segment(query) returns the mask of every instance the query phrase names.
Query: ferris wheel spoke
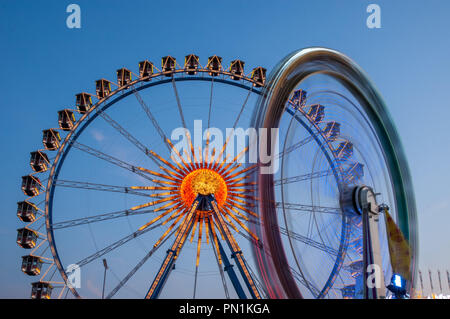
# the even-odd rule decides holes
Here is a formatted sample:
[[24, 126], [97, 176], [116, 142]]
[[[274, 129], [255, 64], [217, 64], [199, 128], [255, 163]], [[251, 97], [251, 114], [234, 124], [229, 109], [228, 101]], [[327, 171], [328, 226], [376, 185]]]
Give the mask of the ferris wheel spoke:
[[[315, 219], [315, 214], [313, 213], [308, 215], [308, 225], [306, 237], [310, 238], [312, 235], [313, 228]], [[320, 233], [317, 234], [320, 236]], [[323, 243], [323, 240], [322, 241]]]
[[54, 184], [55, 186], [71, 188], [102, 191], [113, 192], [123, 193], [136, 195], [140, 196], [149, 197], [149, 195], [145, 193], [141, 192], [133, 191], [133, 188], [131, 187], [118, 186], [101, 184], [86, 182], [75, 181], [65, 180], [54, 180]]
[[[318, 288], [309, 281], [308, 281], [299, 273], [294, 269], [290, 267], [295, 279], [310, 290], [312, 292], [313, 296], [315, 296], [319, 295], [320, 291]], [[256, 243], [254, 239], [242, 232], [238, 232], [239, 235], [256, 245], [261, 249], [262, 249], [270, 256], [272, 255], [270, 251], [266, 248], [262, 242], [258, 242]], [[257, 225], [258, 225], [262, 224], [258, 221], [249, 221]], [[265, 292], [262, 285], [260, 284], [259, 283], [259, 288], [263, 291]], [[258, 277], [253, 277], [256, 278]], [[267, 297], [267, 292], [266, 295]]]
[[106, 297], [106, 299], [109, 299], [116, 295], [117, 293], [134, 275], [145, 263], [158, 249], [160, 247], [164, 244], [166, 240], [172, 236], [177, 230], [178, 229], [174, 229], [161, 243], [161, 245], [154, 246], [139, 262], [119, 283]]
[[314, 215], [314, 225], [312, 226], [311, 233], [315, 230], [319, 238], [318, 239], [323, 243], [325, 243], [325, 241], [330, 241], [330, 237], [328, 234], [327, 230], [333, 231], [333, 230], [337, 229], [341, 226], [342, 220], [341, 218], [331, 219], [327, 222], [324, 222], [320, 227], [316, 219], [316, 215]]
[[210, 97], [208, 113], [207, 132], [207, 133], [205, 149], [205, 158], [206, 168], [210, 168], [208, 167], [213, 164], [213, 160], [215, 153], [215, 149], [211, 149], [213, 155], [209, 156], [210, 148], [209, 150], [210, 138], [210, 130], [209, 132], [211, 117], [212, 107], [213, 97], [214, 77], [211, 78]]
[[233, 129], [235, 129], [240, 118], [244, 110], [250, 96], [252, 92], [251, 88], [250, 90], [249, 88], [248, 93], [244, 101], [236, 118], [233, 127]]
[[[242, 231], [237, 230], [233, 227], [235, 226], [229, 222], [226, 222], [227, 225], [235, 230], [237, 234], [241, 235], [240, 236], [248, 241], [253, 244], [260, 248], [264, 247], [261, 241], [254, 240], [256, 239]], [[248, 222], [252, 222], [254, 221], [250, 221]]]
[[108, 162], [119, 167], [123, 168], [144, 178], [149, 180], [153, 179], [144, 173], [144, 169], [125, 162], [110, 155], [104, 153], [100, 151], [88, 146], [78, 142], [73, 142], [73, 146], [78, 149], [89, 154], [94, 156], [100, 159]]
[[133, 87], [133, 91], [135, 96], [145, 113], [152, 123], [152, 124], [160, 136], [163, 142], [169, 150], [170, 152], [171, 148], [170, 146], [167, 142], [168, 139], [166, 135], [162, 129], [159, 125], [158, 122], [150, 110], [150, 109], [143, 99], [139, 92]]
[[154, 153], [150, 150], [138, 140], [135, 137], [119, 124], [115, 121], [108, 115], [104, 112], [100, 112], [102, 113], [99, 113], [102, 118], [116, 130], [123, 136], [144, 153], [157, 165], [158, 165], [158, 161], [157, 160], [153, 154]]
[[251, 174], [257, 171], [259, 165], [255, 164], [239, 170], [233, 174], [230, 174], [236, 170], [236, 169], [240, 168], [240, 164], [238, 164], [231, 168], [226, 172], [224, 174], [224, 178], [227, 182], [228, 181], [232, 178], [236, 177], [244, 173], [246, 173], [246, 175], [250, 177]]
[[150, 210], [134, 211], [130, 209], [123, 210], [114, 212], [95, 215], [76, 219], [68, 220], [52, 224], [51, 226], [53, 230], [58, 229], [73, 227], [81, 225], [94, 223], [108, 220], [123, 217], [151, 213], [155, 210]]
[[182, 107], [177, 88], [175, 83], [175, 79], [176, 78], [172, 77], [172, 84], [174, 92], [176, 98], [177, 104], [178, 109], [182, 124], [185, 130], [187, 130], [187, 128], [186, 124]]
[[[288, 235], [288, 230], [282, 227], [279, 227], [281, 233], [287, 236], [291, 236], [292, 234], [292, 238], [300, 241], [304, 243], [320, 249], [324, 251], [329, 252], [331, 255], [335, 256], [339, 253], [338, 252], [337, 250], [327, 246], [324, 244], [320, 242], [318, 242], [307, 237], [302, 235], [300, 235], [290, 230]], [[243, 233], [238, 231], [239, 234], [250, 241], [251, 241], [261, 248], [264, 245], [259, 241], [255, 241], [255, 239]], [[251, 223], [259, 226], [265, 224], [257, 220], [249, 220], [247, 221]]]
[[[267, 253], [270, 257], [271, 255], [270, 251], [264, 246], [264, 244], [260, 241], [256, 241], [255, 239], [248, 235], [243, 232], [236, 230], [237, 233], [245, 239], [246, 239], [250, 242], [255, 245], [260, 249], [263, 249], [265, 253]], [[247, 264], [249, 272], [254, 279], [259, 291], [263, 293], [264, 297], [264, 298], [268, 298], [268, 294], [264, 287], [261, 283], [257, 276], [256, 276], [254, 271], [252, 269], [249, 264]], [[260, 225], [260, 222], [255, 220], [251, 220], [248, 222], [251, 222], [257, 225]], [[233, 225], [228, 222], [226, 222], [227, 225], [233, 228], [234, 228]]]
[[141, 230], [136, 231], [126, 236], [111, 244], [89, 256], [81, 260], [77, 263], [76, 264], [80, 267], [81, 267], [93, 261], [114, 250], [128, 242], [142, 235], [147, 232], [156, 228], [162, 225], [162, 223], [159, 223], [155, 225]]
[[274, 180], [274, 185], [277, 186], [292, 183], [309, 180], [329, 176], [333, 174], [333, 170], [323, 170], [317, 172], [299, 175], [276, 180]]
[[[187, 167], [191, 166], [193, 169], [197, 163], [198, 166], [200, 164], [199, 163], [196, 158], [194, 149], [189, 130], [187, 128], [182, 106], [178, 91], [176, 86], [175, 79], [172, 75], [172, 84], [174, 92], [176, 99], [179, 115], [186, 135], [191, 154], [187, 153], [187, 158], [190, 163], [191, 161], [191, 165], [189, 165], [185, 162], [184, 158], [177, 153], [186, 168]], [[176, 150], [171, 142], [167, 138], [167, 143], [169, 143], [170, 149], [171, 150]], [[191, 156], [193, 156], [193, 161], [194, 159], [195, 164], [193, 163], [192, 162]]]
[[277, 202], [276, 201], [275, 207], [278, 208], [283, 208], [289, 210], [294, 210], [307, 212], [322, 213], [341, 215], [341, 211], [339, 207], [327, 207], [311, 205], [307, 205], [295, 203]]
[[208, 130], [210, 127], [210, 122], [212, 109], [213, 93], [214, 81], [214, 77], [212, 77], [211, 80], [210, 97], [209, 109], [208, 114]]
[[304, 277], [304, 276], [292, 267], [290, 267], [290, 269], [295, 279], [296, 280], [308, 289], [312, 293], [315, 298], [320, 294], [320, 290], [313, 284], [305, 278]]
[[281, 158], [290, 153], [298, 149], [307, 144], [314, 139], [313, 138], [312, 136], [309, 136], [291, 146], [282, 152], [278, 154], [277, 155], [278, 158]]
[[[233, 125], [233, 129], [229, 134], [226, 139], [225, 142], [220, 151], [214, 159], [214, 157], [211, 159], [213, 164], [213, 167], [218, 167], [219, 165], [220, 159], [221, 159], [230, 139], [233, 135], [233, 132], [237, 125], [242, 114], [244, 110], [248, 100], [252, 92], [252, 89], [250, 88], [237, 116]], [[249, 147], [246, 147], [241, 153], [243, 154], [238, 154], [238, 157], [236, 158], [227, 165], [227, 169], [231, 164], [235, 164], [236, 160], [247, 152]], [[222, 165], [227, 162], [227, 158], [224, 159], [226, 160], [222, 161]]]
[[279, 227], [280, 233], [290, 237], [291, 238], [301, 242], [308, 245], [309, 246], [316, 248], [336, 257], [339, 254], [337, 250], [324, 244], [320, 242], [318, 242], [312, 239], [294, 232], [287, 229], [283, 227]]

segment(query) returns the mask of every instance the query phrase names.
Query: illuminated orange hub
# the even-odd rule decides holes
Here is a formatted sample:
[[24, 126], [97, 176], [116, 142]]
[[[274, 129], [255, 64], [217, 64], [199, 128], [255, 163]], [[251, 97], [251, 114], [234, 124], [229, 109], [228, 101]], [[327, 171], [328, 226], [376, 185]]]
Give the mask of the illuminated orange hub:
[[[219, 245], [219, 237], [232, 245], [234, 251], [241, 251], [232, 233], [232, 229], [237, 233], [244, 231], [258, 243], [259, 239], [245, 224], [251, 217], [258, 218], [258, 214], [252, 211], [249, 207], [254, 207], [256, 198], [250, 195], [255, 191], [256, 183], [248, 180], [257, 165], [242, 168], [238, 160], [248, 151], [248, 147], [242, 151], [229, 163], [219, 161], [226, 147], [226, 142], [219, 153], [213, 148], [211, 157], [202, 159], [202, 150], [200, 149], [196, 157], [193, 146], [190, 141], [191, 154], [187, 153], [186, 158], [182, 157], [171, 141], [167, 140], [174, 153], [171, 157], [175, 164], [171, 163], [153, 151], [149, 152], [155, 160], [161, 162], [160, 171], [153, 171], [138, 166], [139, 170], [154, 176], [151, 180], [156, 186], [131, 186], [132, 190], [140, 190], [159, 191], [148, 195], [152, 201], [130, 208], [133, 212], [152, 205], [157, 216], [139, 228], [141, 232], [158, 221], [163, 225], [172, 222], [153, 246], [155, 248], [162, 244], [167, 237], [174, 234], [175, 240], [147, 295], [147, 298], [152, 295], [169, 264], [171, 258], [176, 259], [187, 239], [191, 242], [197, 237], [197, 250], [196, 267], [198, 267], [202, 243], [206, 237], [206, 243], [211, 245], [216, 254], [219, 264], [223, 264]], [[199, 194], [204, 195], [213, 194], [218, 207], [208, 207], [204, 205], [193, 207], [193, 202]], [[238, 253], [237, 261], [241, 266], [256, 296], [259, 296], [248, 270], [242, 259]], [[209, 141], [206, 142], [206, 154], [208, 154]], [[209, 208], [208, 212], [200, 210]]]
[[198, 194], [205, 195], [213, 194], [219, 207], [223, 206], [227, 197], [227, 184], [220, 174], [210, 169], [203, 168], [197, 169], [191, 172], [183, 178], [180, 189], [180, 194], [182, 199], [187, 207], [190, 207]]

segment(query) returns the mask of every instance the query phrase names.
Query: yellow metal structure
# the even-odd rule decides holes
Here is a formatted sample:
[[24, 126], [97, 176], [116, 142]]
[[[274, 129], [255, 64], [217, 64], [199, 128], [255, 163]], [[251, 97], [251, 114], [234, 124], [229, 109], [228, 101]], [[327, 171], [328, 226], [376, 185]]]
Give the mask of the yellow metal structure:
[[388, 241], [389, 250], [391, 263], [393, 270], [393, 272], [400, 275], [404, 278], [410, 278], [410, 269], [411, 253], [409, 245], [405, 238], [403, 234], [394, 221], [389, 213], [386, 207], [384, 211], [385, 215], [385, 219]]

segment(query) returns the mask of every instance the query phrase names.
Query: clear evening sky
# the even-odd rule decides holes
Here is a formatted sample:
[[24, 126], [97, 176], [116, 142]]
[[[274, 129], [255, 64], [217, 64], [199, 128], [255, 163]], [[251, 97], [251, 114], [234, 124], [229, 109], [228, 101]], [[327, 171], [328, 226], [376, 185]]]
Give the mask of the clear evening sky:
[[[25, 252], [15, 244], [16, 230], [21, 224], [16, 216], [16, 202], [24, 199], [20, 187], [20, 177], [29, 171], [29, 152], [35, 149], [40, 141], [42, 128], [55, 126], [57, 109], [73, 104], [74, 92], [93, 87], [94, 80], [103, 76], [107, 77], [121, 66], [135, 67], [138, 61], [149, 57], [156, 62], [161, 57], [169, 54], [182, 59], [186, 54], [194, 52], [204, 60], [215, 53], [229, 59], [238, 57], [254, 65], [263, 65], [269, 70], [283, 57], [294, 50], [310, 46], [323, 46], [339, 50], [354, 59], [369, 75], [384, 97], [401, 138], [409, 163], [415, 189], [418, 212], [420, 250], [419, 261], [422, 272], [450, 269], [450, 196], [449, 179], [450, 135], [449, 126], [450, 112], [448, 72], [450, 68], [450, 1], [377, 0], [263, 1], [40, 1], [1, 0], [0, 5], [1, 114], [0, 119], [2, 159], [0, 237], [0, 297], [27, 298], [30, 292], [29, 280], [20, 270], [20, 258]], [[366, 24], [366, 8], [371, 2], [381, 6], [381, 29], [367, 29]], [[81, 29], [69, 29], [66, 25], [66, 8], [71, 2], [81, 6]], [[444, 281], [444, 292], [449, 289]]]

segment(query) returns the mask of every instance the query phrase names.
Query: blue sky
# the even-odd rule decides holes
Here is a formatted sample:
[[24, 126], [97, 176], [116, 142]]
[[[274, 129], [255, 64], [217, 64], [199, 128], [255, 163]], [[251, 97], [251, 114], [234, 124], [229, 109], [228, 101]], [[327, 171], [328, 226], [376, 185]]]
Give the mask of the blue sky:
[[[450, 67], [450, 23], [448, 19], [449, 1], [344, 1], [340, 0], [298, 1], [171, 1], [79, 1], [0, 1], [0, 58], [3, 75], [0, 80], [2, 90], [0, 122], [2, 157], [0, 245], [2, 256], [0, 263], [0, 297], [27, 297], [29, 293], [28, 279], [19, 271], [19, 259], [23, 252], [14, 242], [16, 231], [20, 224], [15, 214], [17, 201], [23, 198], [20, 188], [20, 177], [29, 171], [29, 153], [39, 145], [42, 128], [55, 126], [57, 109], [72, 105], [74, 93], [93, 87], [94, 80], [103, 77], [109, 78], [118, 67], [135, 66], [141, 59], [150, 58], [156, 62], [163, 56], [170, 54], [181, 59], [185, 54], [196, 52], [204, 61], [209, 55], [217, 54], [230, 59], [239, 57], [253, 65], [263, 65], [269, 70], [282, 58], [293, 50], [310, 46], [323, 46], [339, 50], [349, 56], [365, 69], [384, 97], [402, 140], [409, 163], [415, 189], [419, 220], [420, 268], [425, 272], [428, 268], [445, 270], [450, 268], [448, 225], [450, 224], [449, 154], [450, 134], [448, 128], [450, 113], [448, 71]], [[374, 2], [381, 6], [382, 29], [367, 29], [365, 22], [367, 17], [366, 6]], [[82, 29], [67, 29], [65, 22], [67, 15], [66, 8], [72, 2], [81, 6]]]

